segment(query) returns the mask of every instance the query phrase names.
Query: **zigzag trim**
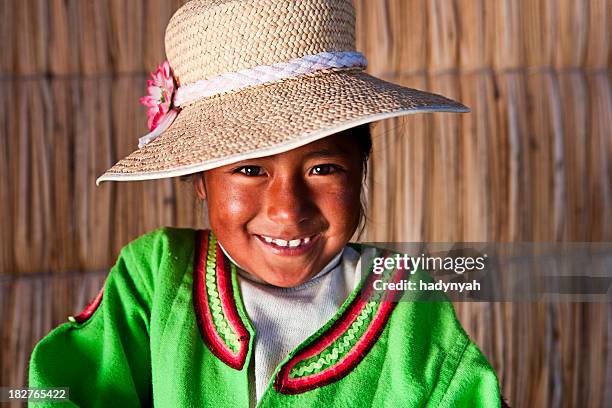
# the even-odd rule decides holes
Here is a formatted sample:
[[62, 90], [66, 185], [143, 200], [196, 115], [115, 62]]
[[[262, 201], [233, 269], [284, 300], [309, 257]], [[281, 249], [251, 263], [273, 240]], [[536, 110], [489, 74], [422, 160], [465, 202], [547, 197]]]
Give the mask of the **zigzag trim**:
[[[348, 375], [364, 358], [380, 336], [397, 302], [382, 299], [383, 293], [372, 294], [374, 280], [383, 278], [370, 272], [363, 285], [364, 293], [354, 298], [337, 321], [311, 343], [291, 358], [279, 371], [275, 380], [274, 386], [277, 391], [284, 394], [295, 394], [305, 392], [334, 382]], [[402, 275], [400, 270], [387, 271], [385, 281], [399, 281]]]
[[240, 317], [236, 307], [231, 279], [233, 265], [224, 255], [213, 233], [208, 230], [197, 230], [194, 265], [193, 301], [200, 333], [204, 341], [215, 356], [234, 369], [241, 370], [245, 362], [249, 343], [250, 335]]

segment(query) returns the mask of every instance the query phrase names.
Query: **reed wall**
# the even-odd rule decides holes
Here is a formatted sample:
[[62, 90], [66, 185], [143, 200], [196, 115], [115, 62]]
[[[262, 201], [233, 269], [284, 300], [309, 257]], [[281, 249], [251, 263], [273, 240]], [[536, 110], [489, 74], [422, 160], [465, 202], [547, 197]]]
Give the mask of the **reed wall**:
[[[612, 241], [612, 45], [612, 0], [356, 0], [358, 47], [369, 58], [368, 72], [394, 82], [451, 96], [472, 107], [472, 114], [427, 114], [383, 121], [374, 127], [375, 146], [368, 183], [368, 222], [365, 239], [375, 241]], [[136, 148], [138, 136], [146, 133], [145, 108], [138, 104], [148, 72], [164, 59], [163, 36], [166, 23], [183, 0], [5, 0], [0, 3], [0, 35], [3, 41], [0, 63], [0, 193], [0, 318], [0, 386], [24, 386], [31, 347], [53, 327], [80, 310], [95, 294], [122, 246], [136, 236], [162, 225], [206, 227], [205, 212], [187, 183], [177, 180], [94, 184], [95, 178], [116, 161]], [[495, 366], [505, 394], [512, 406], [612, 407], [612, 304], [461, 303], [457, 308], [461, 321]]]

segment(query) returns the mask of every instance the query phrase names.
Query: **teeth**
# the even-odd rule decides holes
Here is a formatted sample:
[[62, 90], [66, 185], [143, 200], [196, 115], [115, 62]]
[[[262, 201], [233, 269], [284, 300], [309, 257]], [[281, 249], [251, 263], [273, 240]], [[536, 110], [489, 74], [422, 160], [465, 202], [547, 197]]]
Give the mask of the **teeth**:
[[296, 247], [307, 244], [311, 241], [311, 237], [307, 237], [302, 239], [287, 240], [279, 239], [275, 239], [267, 236], [261, 235], [262, 238], [268, 243], [273, 243], [278, 246], [295, 248]]

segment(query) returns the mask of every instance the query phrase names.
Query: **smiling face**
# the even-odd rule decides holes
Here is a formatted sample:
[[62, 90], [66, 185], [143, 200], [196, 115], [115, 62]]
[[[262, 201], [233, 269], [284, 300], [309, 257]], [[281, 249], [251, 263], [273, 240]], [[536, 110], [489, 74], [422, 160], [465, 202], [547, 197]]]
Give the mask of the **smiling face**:
[[291, 287], [301, 284], [320, 271], [347, 243], [357, 228], [359, 221], [363, 154], [353, 139], [345, 134], [340, 133], [281, 154], [248, 160], [206, 171], [203, 177], [195, 177], [196, 190], [201, 198], [207, 198], [211, 228], [227, 252], [240, 266], [253, 275], [275, 286]]

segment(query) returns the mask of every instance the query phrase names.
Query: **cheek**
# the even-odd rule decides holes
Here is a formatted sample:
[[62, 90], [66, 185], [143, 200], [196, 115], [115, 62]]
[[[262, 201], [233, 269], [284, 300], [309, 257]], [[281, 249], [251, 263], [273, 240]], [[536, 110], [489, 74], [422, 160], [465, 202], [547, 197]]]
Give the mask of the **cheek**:
[[359, 215], [361, 204], [360, 199], [361, 189], [360, 185], [350, 185], [334, 191], [330, 192], [323, 197], [321, 203], [321, 208], [330, 224], [331, 229], [338, 234], [351, 236], [357, 226], [359, 219]]
[[215, 229], [231, 230], [242, 229], [247, 222], [252, 218], [257, 211], [256, 207], [257, 201], [252, 199], [252, 195], [242, 189], [227, 183], [223, 183], [219, 188], [211, 188], [208, 197], [208, 210], [211, 226]]

